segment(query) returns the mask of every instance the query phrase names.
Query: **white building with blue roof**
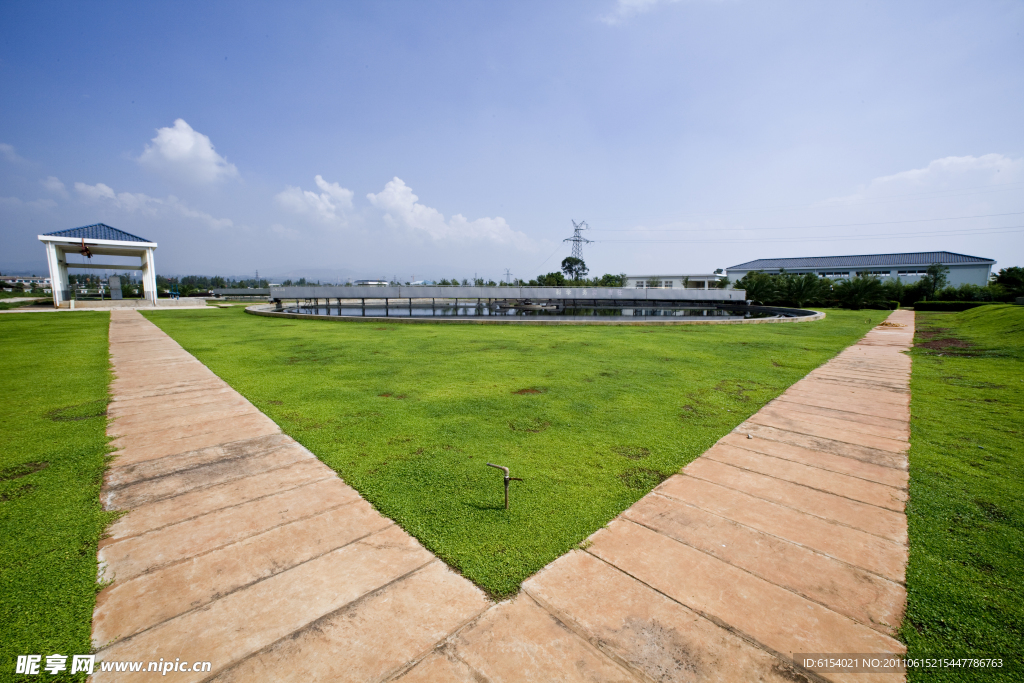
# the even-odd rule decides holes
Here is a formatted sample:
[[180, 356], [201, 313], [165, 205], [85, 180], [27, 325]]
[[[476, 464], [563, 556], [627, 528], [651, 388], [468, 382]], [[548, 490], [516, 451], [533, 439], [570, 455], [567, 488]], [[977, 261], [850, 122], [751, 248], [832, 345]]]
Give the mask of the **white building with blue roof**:
[[936, 263], [948, 267], [948, 283], [952, 286], [967, 284], [984, 286], [988, 284], [995, 260], [943, 251], [842, 256], [759, 259], [730, 267], [725, 272], [732, 283], [752, 272], [779, 273], [783, 271], [796, 274], [813, 273], [821, 277], [837, 279], [855, 277], [859, 274], [872, 275], [882, 278], [899, 278], [908, 285], [915, 282], [926, 273], [928, 267]]
[[[131, 271], [141, 271], [145, 298], [156, 304], [157, 295], [154, 253], [158, 245], [148, 240], [101, 223], [38, 235], [38, 239], [45, 245], [55, 308], [71, 298], [68, 273], [68, 268]], [[104, 264], [93, 262], [93, 256], [110, 256], [139, 258], [139, 263]], [[84, 257], [80, 262], [68, 262], [68, 254], [77, 254]]]

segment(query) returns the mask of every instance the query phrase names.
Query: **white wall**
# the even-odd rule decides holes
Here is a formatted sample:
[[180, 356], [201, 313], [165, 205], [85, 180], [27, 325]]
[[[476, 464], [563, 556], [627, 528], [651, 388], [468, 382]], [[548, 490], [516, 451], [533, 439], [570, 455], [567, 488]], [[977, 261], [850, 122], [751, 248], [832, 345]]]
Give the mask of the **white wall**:
[[[917, 282], [923, 275], [928, 266], [904, 266], [900, 267], [872, 266], [870, 267], [817, 268], [811, 269], [787, 269], [787, 273], [802, 274], [808, 272], [819, 274], [830, 273], [833, 279], [838, 279], [845, 276], [834, 273], [848, 273], [847, 277], [852, 277], [859, 271], [874, 272], [880, 278], [894, 278], [898, 277], [906, 284]], [[949, 285], [954, 287], [964, 284], [972, 284], [984, 287], [988, 283], [991, 270], [991, 266], [984, 264], [965, 264], [963, 265], [950, 265], [947, 276]], [[730, 280], [734, 283], [751, 271], [741, 270], [728, 270], [727, 274]], [[780, 269], [765, 269], [765, 273], [778, 273]], [[922, 271], [910, 273], [900, 271]]]

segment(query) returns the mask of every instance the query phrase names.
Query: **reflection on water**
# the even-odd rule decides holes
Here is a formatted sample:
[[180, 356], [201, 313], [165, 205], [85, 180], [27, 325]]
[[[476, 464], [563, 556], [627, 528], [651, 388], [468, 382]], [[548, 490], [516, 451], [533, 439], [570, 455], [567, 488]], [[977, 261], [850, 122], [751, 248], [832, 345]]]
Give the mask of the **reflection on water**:
[[415, 303], [411, 306], [397, 303], [385, 307], [381, 304], [365, 305], [301, 305], [284, 308], [285, 312], [312, 315], [367, 317], [422, 318], [461, 318], [484, 317], [539, 318], [554, 320], [585, 320], [597, 317], [608, 320], [634, 320], [691, 317], [713, 318], [717, 320], [735, 320], [755, 318], [782, 317], [774, 313], [759, 311], [743, 311], [709, 307], [661, 307], [653, 309], [625, 308], [560, 308], [556, 310], [531, 310], [486, 304], [448, 304], [424, 305]]

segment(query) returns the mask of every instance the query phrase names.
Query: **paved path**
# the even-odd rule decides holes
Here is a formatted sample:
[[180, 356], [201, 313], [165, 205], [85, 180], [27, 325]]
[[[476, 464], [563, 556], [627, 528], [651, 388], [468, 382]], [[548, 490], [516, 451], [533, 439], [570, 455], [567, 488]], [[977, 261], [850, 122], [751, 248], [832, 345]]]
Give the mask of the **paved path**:
[[[593, 536], [588, 549], [571, 551], [527, 581], [517, 598], [496, 604], [420, 546], [226, 384], [135, 311], [111, 312], [110, 346], [115, 372], [110, 432], [118, 449], [103, 491], [106, 508], [132, 510], [113, 525], [98, 554], [111, 584], [99, 594], [92, 636], [101, 661], [212, 661], [210, 673], [173, 673], [175, 681], [689, 681], [818, 680], [791, 665], [794, 652], [902, 652], [891, 634], [900, 623], [904, 601], [906, 465], [910, 360], [902, 352], [913, 340], [913, 313], [897, 311], [889, 318], [905, 327], [877, 329], [793, 387]], [[826, 674], [829, 680], [902, 680], [875, 674]], [[140, 674], [97, 673], [95, 680], [136, 680]]]

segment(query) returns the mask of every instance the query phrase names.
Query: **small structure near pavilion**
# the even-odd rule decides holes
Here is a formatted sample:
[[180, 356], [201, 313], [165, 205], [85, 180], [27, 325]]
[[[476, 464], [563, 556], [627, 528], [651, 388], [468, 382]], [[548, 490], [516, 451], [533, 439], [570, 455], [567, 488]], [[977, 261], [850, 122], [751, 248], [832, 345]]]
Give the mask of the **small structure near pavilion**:
[[[133, 270], [142, 272], [144, 298], [156, 305], [157, 293], [154, 254], [158, 244], [104, 224], [100, 223], [92, 225], [48, 233], [37, 237], [45, 245], [55, 308], [71, 298], [68, 268], [77, 268], [111, 270]], [[102, 264], [92, 262], [92, 256], [111, 256], [136, 257], [140, 259], [140, 264]], [[88, 258], [84, 263], [67, 263], [68, 253], [78, 253]]]

